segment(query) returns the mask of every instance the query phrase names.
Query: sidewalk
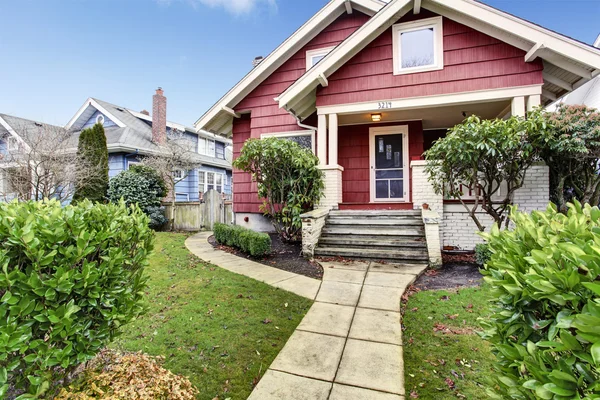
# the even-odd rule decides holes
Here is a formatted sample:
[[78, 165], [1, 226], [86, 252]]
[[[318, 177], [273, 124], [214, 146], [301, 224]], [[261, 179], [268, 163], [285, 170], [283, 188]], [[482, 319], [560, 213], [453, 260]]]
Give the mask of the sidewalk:
[[401, 297], [405, 290], [425, 269], [427, 265], [395, 265], [356, 261], [347, 263], [323, 262], [324, 274], [322, 282], [266, 266], [214, 249], [206, 240], [212, 234], [207, 232], [193, 236], [186, 241], [186, 246], [199, 257], [231, 271], [245, 275], [315, 300], [315, 302], [252, 393], [248, 400], [401, 400], [405, 395], [403, 365], [400, 305]]

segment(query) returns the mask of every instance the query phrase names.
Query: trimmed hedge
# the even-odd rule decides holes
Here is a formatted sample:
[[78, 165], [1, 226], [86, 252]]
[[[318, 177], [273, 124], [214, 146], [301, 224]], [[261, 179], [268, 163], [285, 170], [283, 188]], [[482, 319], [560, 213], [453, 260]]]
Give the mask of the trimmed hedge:
[[215, 239], [218, 243], [232, 247], [238, 248], [242, 251], [254, 257], [260, 257], [270, 254], [271, 250], [271, 240], [269, 234], [256, 232], [239, 226], [216, 223], [214, 226], [213, 231]]
[[577, 203], [570, 204], [567, 215], [558, 212], [553, 204], [545, 212], [521, 213], [513, 210], [511, 218], [515, 225], [515, 229], [501, 231], [494, 227], [489, 234], [484, 234], [492, 254], [485, 267], [485, 280], [493, 286], [493, 314], [488, 321], [481, 322], [485, 330], [483, 337], [490, 341], [497, 359], [497, 377], [488, 393], [492, 399], [600, 399], [600, 282], [600, 209]]
[[127, 207], [122, 201], [118, 204], [93, 204], [87, 199], [74, 206], [62, 207], [59, 201], [0, 203], [0, 357], [0, 398], [3, 398], [10, 384], [34, 395], [40, 395], [47, 390], [53, 380], [52, 371], [57, 367], [69, 369], [94, 357], [97, 352], [120, 333], [120, 327], [145, 311], [143, 300], [147, 277], [142, 274], [149, 254], [153, 247], [153, 233], [148, 226], [148, 218], [138, 207]]

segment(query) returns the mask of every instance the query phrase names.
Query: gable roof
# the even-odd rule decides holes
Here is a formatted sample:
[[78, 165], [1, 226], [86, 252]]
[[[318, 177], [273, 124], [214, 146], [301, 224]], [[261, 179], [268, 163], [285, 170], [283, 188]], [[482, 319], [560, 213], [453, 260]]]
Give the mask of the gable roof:
[[45, 131], [49, 129], [66, 132], [64, 128], [59, 126], [44, 123], [5, 114], [0, 113], [0, 136], [8, 134], [15, 138], [27, 147], [31, 144], [27, 141], [34, 140]]
[[205, 129], [214, 133], [231, 134], [231, 121], [233, 117], [240, 117], [232, 110], [236, 105], [270, 75], [332, 22], [344, 13], [355, 9], [368, 15], [373, 15], [386, 5], [387, 1], [377, 0], [332, 0], [319, 11], [246, 75], [201, 117], [195, 123], [196, 129]]
[[[600, 73], [600, 51], [592, 46], [587, 45], [481, 3], [471, 0], [392, 0], [388, 5], [356, 31], [305, 74], [290, 86], [277, 98], [279, 106], [296, 115], [294, 108], [306, 99], [307, 95], [373, 40], [414, 7], [416, 3], [420, 3], [420, 7], [427, 9], [526, 51], [525, 61], [530, 62], [539, 57], [544, 60], [545, 82], [542, 94], [549, 101], [555, 100], [559, 96], [581, 85]], [[311, 107], [302, 106], [306, 109], [303, 114], [315, 112], [316, 107], [313, 103]]]

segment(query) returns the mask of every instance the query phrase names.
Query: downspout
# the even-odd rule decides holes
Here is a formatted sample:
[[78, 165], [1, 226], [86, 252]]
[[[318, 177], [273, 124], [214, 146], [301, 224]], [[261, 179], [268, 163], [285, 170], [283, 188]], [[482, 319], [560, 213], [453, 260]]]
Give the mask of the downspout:
[[135, 153], [131, 154], [127, 154], [124, 156], [123, 165], [123, 170], [127, 170], [127, 161], [128, 157], [137, 156], [139, 153], [139, 149], [137, 149], [136, 148]]
[[291, 110], [287, 111], [295, 118], [299, 127], [310, 130], [316, 131], [319, 129], [316, 127], [307, 125], [302, 123], [301, 119]]

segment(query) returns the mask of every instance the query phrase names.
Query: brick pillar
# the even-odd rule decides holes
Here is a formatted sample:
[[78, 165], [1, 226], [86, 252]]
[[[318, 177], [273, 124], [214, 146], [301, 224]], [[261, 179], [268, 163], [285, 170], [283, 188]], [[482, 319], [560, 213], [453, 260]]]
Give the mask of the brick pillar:
[[518, 206], [519, 211], [529, 212], [537, 210], [545, 210], [550, 202], [549, 195], [549, 168], [544, 164], [536, 164], [529, 168], [526, 173], [524, 185], [514, 193], [513, 203]]
[[425, 203], [429, 205], [429, 209], [435, 211], [441, 216], [443, 216], [443, 195], [435, 193], [433, 186], [428, 180], [428, 176], [425, 171], [426, 161], [422, 160], [411, 160], [412, 182], [412, 200], [414, 209], [422, 209], [422, 205]]
[[163, 94], [163, 90], [159, 87], [156, 91], [156, 93], [153, 97], [152, 129], [152, 141], [158, 144], [162, 144], [166, 142], [166, 115], [167, 99]]
[[319, 203], [318, 208], [337, 209], [340, 202], [342, 202], [342, 177], [343, 167], [339, 166], [325, 166], [320, 168], [324, 173], [324, 184], [325, 182], [324, 194]]

